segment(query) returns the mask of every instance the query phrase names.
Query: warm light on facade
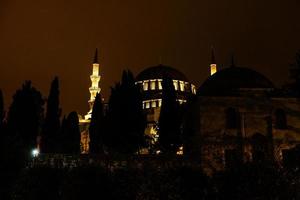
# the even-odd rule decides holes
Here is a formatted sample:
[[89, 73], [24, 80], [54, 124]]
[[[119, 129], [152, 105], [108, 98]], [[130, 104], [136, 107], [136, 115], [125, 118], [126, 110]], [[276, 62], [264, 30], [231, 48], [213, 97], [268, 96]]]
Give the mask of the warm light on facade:
[[191, 92], [194, 94], [196, 94], [196, 89], [195, 85], [191, 84]]
[[149, 85], [149, 81], [147, 80], [148, 81], [144, 81], [143, 84], [143, 90], [146, 91], [148, 90]]
[[217, 65], [215, 64], [211, 64], [210, 67], [210, 74], [212, 75], [216, 73], [217, 71]]
[[184, 91], [184, 89], [185, 85], [183, 81], [179, 81], [180, 85], [180, 91]]
[[174, 89], [177, 91], [178, 89], [178, 80], [173, 80]]
[[86, 120], [91, 119], [91, 115], [93, 106], [93, 104], [95, 100], [96, 95], [101, 92], [101, 87], [100, 89], [99, 84], [101, 77], [99, 74], [99, 64], [97, 63], [93, 63], [93, 67], [92, 74], [90, 77], [91, 83], [91, 87], [89, 89], [90, 94], [90, 98], [89, 102], [90, 108], [89, 112], [85, 115], [85, 118]]
[[161, 90], [162, 90], [162, 79], [158, 79], [158, 89]]
[[156, 80], [151, 80], [150, 83], [150, 88], [151, 90], [155, 90], [156, 88]]

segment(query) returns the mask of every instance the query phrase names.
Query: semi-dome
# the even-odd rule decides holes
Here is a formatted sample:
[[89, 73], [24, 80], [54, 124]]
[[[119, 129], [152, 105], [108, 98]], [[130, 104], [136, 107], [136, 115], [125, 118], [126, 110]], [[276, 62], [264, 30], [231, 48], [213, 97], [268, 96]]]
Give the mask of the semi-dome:
[[233, 95], [238, 93], [242, 89], [270, 89], [274, 88], [273, 83], [263, 75], [260, 73], [248, 68], [232, 66], [224, 69], [218, 72], [211, 76], [202, 84], [198, 90], [198, 95], [203, 96], [214, 96]]
[[139, 73], [136, 78], [137, 80], [138, 81], [156, 79], [161, 79], [164, 77], [168, 77], [174, 80], [179, 80], [188, 82], [188, 80], [184, 74], [177, 70], [169, 66], [161, 65], [157, 65], [159, 66], [153, 66], [146, 69]]

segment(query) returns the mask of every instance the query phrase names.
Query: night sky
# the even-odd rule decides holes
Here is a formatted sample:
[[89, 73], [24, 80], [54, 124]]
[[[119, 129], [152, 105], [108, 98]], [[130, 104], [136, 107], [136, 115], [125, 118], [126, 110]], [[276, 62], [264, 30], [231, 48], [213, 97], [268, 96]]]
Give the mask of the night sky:
[[11, 100], [13, 93], [20, 87], [24, 80], [32, 80], [34, 86], [47, 97], [51, 81], [55, 75], [59, 76], [61, 85], [61, 105], [65, 114], [75, 109], [84, 115], [88, 110], [88, 106], [91, 66], [95, 48], [99, 47], [101, 72], [102, 77], [100, 85], [105, 99], [109, 97], [110, 86], [119, 80], [123, 69], [131, 69], [135, 75], [150, 65], [158, 65], [161, 59], [163, 64], [170, 65], [181, 71], [198, 87], [209, 74], [210, 48], [214, 46], [218, 64], [228, 65], [231, 53], [235, 52], [236, 64], [254, 69], [269, 77], [278, 87], [288, 79], [288, 65], [293, 62], [295, 53], [300, 47], [300, 0], [222, 0], [118, 0], [86, 0], [82, 1], [42, 0], [0, 0], [0, 87], [4, 93], [7, 108]]

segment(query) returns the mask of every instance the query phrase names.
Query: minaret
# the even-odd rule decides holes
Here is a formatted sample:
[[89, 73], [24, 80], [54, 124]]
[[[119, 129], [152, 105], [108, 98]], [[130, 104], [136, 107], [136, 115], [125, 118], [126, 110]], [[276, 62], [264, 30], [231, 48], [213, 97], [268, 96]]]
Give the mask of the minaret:
[[99, 70], [98, 55], [98, 51], [96, 47], [96, 49], [93, 64], [93, 71], [91, 77], [90, 75], [91, 83], [91, 87], [89, 88], [90, 96], [90, 100], [88, 101], [90, 108], [89, 112], [85, 116], [85, 118], [86, 120], [91, 119], [92, 110], [95, 99], [97, 93], [100, 93], [101, 89], [99, 86], [99, 82], [101, 78], [101, 77], [99, 74]]
[[217, 65], [215, 59], [214, 49], [212, 46], [211, 51], [211, 57], [210, 72], [211, 76], [212, 75], [216, 73], [217, 71]]

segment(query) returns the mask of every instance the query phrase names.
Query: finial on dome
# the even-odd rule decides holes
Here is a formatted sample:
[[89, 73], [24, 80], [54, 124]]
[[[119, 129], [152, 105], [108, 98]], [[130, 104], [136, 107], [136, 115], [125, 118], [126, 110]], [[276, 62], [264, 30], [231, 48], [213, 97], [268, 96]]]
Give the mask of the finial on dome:
[[159, 55], [159, 65], [163, 65], [162, 64], [163, 61], [161, 60], [163, 60], [161, 55], [160, 57]]

